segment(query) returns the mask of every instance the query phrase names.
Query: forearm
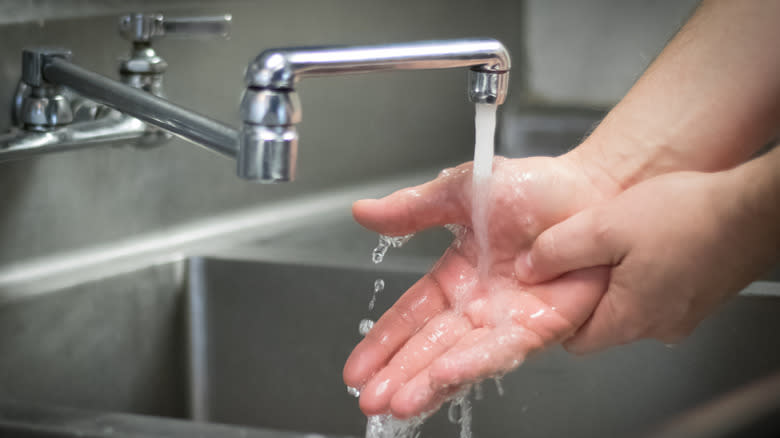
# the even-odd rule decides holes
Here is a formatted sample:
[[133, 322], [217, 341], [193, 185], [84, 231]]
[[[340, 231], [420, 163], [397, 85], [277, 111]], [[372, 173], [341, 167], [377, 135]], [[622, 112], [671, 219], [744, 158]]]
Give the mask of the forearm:
[[732, 167], [744, 161], [776, 134], [780, 115], [780, 44], [777, 39], [776, 22], [780, 14], [780, 0], [755, 0], [747, 1], [715, 0], [703, 2], [699, 9], [623, 99], [584, 143], [570, 153], [575, 159], [604, 174], [620, 187], [625, 188], [655, 175], [678, 170], [716, 171]]

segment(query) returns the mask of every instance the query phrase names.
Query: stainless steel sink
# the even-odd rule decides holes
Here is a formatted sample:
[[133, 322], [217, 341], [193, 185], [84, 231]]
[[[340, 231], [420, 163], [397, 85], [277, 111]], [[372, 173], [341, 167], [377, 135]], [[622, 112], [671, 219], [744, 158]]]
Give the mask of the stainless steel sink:
[[[240, 436], [240, 430], [281, 437], [290, 432], [354, 436], [363, 436], [365, 420], [341, 381], [341, 366], [359, 337], [357, 328], [360, 318], [375, 318], [430, 266], [449, 238], [444, 232], [432, 232], [413, 239], [409, 247], [391, 251], [383, 265], [372, 265], [369, 255], [377, 237], [338, 217], [339, 226], [323, 225], [297, 229], [257, 243], [150, 266], [50, 292], [6, 301], [0, 307], [0, 400], [0, 432], [22, 430], [18, 418], [41, 418], [21, 415], [15, 400], [58, 412], [76, 412], [75, 417], [114, 415], [115, 423], [135, 425], [136, 436], [185, 436], [201, 423], [161, 421], [147, 416], [193, 419], [207, 424], [197, 431], [204, 436]], [[485, 399], [474, 403], [474, 430], [478, 437], [537, 436], [633, 436], [695, 405], [780, 368], [778, 343], [780, 303], [778, 282], [752, 284], [749, 294], [735, 299], [675, 349], [648, 341], [586, 357], [572, 357], [558, 348], [539, 354], [503, 380], [506, 395], [499, 397], [491, 383], [485, 386]], [[457, 429], [440, 412], [423, 427], [423, 437], [455, 436]], [[366, 310], [375, 278], [383, 278], [387, 284], [373, 313]], [[242, 429], [210, 427], [214, 423], [233, 425]]]

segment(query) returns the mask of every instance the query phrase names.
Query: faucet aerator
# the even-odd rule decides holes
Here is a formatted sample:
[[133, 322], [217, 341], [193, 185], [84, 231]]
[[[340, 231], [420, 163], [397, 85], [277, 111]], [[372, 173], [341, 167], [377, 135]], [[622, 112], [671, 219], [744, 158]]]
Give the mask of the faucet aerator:
[[242, 178], [262, 183], [268, 183], [289, 182], [294, 180], [297, 156], [298, 134], [295, 126], [267, 126], [251, 124], [245, 122], [242, 127], [237, 158], [237, 174]]
[[473, 69], [469, 71], [468, 82], [468, 95], [469, 101], [473, 103], [494, 104], [500, 105], [504, 103], [508, 92], [509, 76], [509, 71], [499, 72], [495, 72]]

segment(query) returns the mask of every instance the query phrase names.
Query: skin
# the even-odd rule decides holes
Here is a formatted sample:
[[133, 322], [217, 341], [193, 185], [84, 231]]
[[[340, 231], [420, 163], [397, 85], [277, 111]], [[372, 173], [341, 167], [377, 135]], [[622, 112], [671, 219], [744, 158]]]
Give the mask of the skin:
[[778, 134], [780, 115], [780, 45], [776, 44], [776, 17], [780, 16], [780, 0], [757, 0], [745, 1], [717, 0], [702, 2], [697, 11], [619, 103], [613, 108], [586, 142], [568, 153], [588, 171], [602, 174], [598, 179], [608, 178], [623, 189], [663, 173], [686, 170], [701, 171], [720, 171], [742, 163]]
[[530, 248], [536, 236], [543, 230], [588, 206], [611, 197], [613, 193], [604, 191], [583, 172], [579, 165], [564, 158], [536, 158], [513, 160], [498, 158], [494, 163], [494, 184], [490, 194], [492, 208], [488, 216], [492, 261], [486, 282], [477, 283], [477, 247], [471, 229], [471, 162], [445, 171], [436, 179], [421, 186], [402, 190], [380, 200], [365, 200], [354, 203], [353, 214], [359, 223], [379, 233], [401, 235], [444, 224], [461, 224], [463, 230], [435, 267], [404, 294], [379, 320], [350, 356], [344, 370], [344, 381], [350, 386], [361, 388], [360, 407], [368, 416], [390, 411], [401, 419], [435, 409], [461, 385], [488, 375], [503, 374], [518, 366], [530, 352], [558, 342], [569, 336], [584, 322], [600, 298], [607, 281], [606, 268], [597, 268], [564, 275], [542, 285], [530, 286], [517, 281], [514, 273], [517, 254]]
[[609, 202], [586, 210], [547, 230], [538, 237], [517, 274], [527, 282], [543, 281], [577, 269], [605, 265], [611, 267], [607, 291], [590, 318], [566, 344], [567, 349], [579, 353], [587, 353], [645, 338], [655, 338], [667, 343], [676, 343], [689, 334], [702, 320], [780, 259], [780, 162], [780, 148], [776, 148], [765, 156], [732, 170], [717, 173], [677, 172], [662, 175], [630, 188]]
[[[358, 201], [352, 209], [357, 222], [382, 234], [399, 235], [450, 223], [462, 225], [465, 230], [432, 271], [415, 284], [380, 320], [349, 357], [344, 370], [345, 384], [361, 388], [360, 408], [368, 415], [390, 412], [402, 419], [435, 409], [461, 385], [510, 370], [520, 364], [530, 352], [569, 339], [565, 345], [575, 352], [586, 352], [647, 336], [675, 342], [730, 295], [757, 275], [756, 271], [777, 258], [777, 235], [744, 235], [779, 219], [777, 211], [764, 209], [762, 202], [779, 206], [777, 184], [770, 174], [779, 165], [763, 158], [735, 168], [775, 135], [780, 114], [780, 45], [775, 43], [775, 17], [780, 16], [780, 2], [767, 0], [744, 2], [707, 0], [632, 89], [584, 143], [562, 157], [496, 161], [490, 198], [489, 239], [493, 261], [485, 283], [475, 287], [477, 253], [470, 224], [471, 177], [468, 163], [420, 187], [402, 190], [382, 199]], [[737, 262], [733, 254], [755, 248], [754, 264]], [[559, 237], [557, 224], [578, 238]], [[712, 265], [725, 267], [712, 276]], [[754, 185], [760, 173], [761, 187]]]

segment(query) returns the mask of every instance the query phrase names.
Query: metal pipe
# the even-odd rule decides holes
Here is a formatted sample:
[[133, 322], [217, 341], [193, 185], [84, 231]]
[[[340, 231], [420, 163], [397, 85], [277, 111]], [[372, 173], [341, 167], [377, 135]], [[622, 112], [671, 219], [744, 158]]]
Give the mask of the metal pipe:
[[235, 158], [237, 154], [239, 133], [236, 129], [176, 105], [168, 101], [79, 67], [66, 60], [58, 58], [50, 58], [43, 68], [43, 75], [46, 81], [54, 84], [63, 85], [75, 91], [82, 96], [132, 116], [142, 121], [160, 128], [175, 135], [228, 157]]

